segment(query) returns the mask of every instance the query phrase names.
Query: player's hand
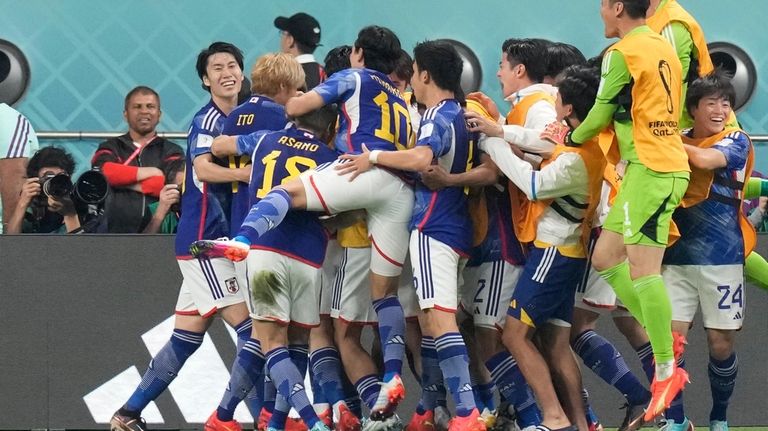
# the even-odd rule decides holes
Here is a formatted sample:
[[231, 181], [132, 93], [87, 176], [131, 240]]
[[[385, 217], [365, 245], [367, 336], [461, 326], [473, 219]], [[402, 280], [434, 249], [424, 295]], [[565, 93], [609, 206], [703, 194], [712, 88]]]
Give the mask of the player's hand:
[[158, 209], [162, 208], [166, 213], [168, 212], [173, 205], [180, 202], [180, 193], [179, 188], [177, 184], [166, 184], [161, 191], [159, 197]]
[[472, 92], [466, 96], [466, 99], [471, 99], [476, 101], [481, 104], [490, 115], [494, 118], [500, 118], [500, 112], [497, 106], [494, 101], [482, 92]]
[[432, 190], [438, 190], [450, 186], [450, 174], [442, 167], [438, 165], [431, 165], [425, 170], [420, 173], [422, 183]]
[[541, 139], [549, 141], [557, 145], [564, 145], [566, 142], [566, 136], [570, 133], [571, 129], [566, 125], [559, 121], [555, 121], [546, 125], [540, 136]]
[[35, 177], [26, 179], [22, 187], [22, 189], [20, 193], [20, 197], [18, 205], [20, 207], [27, 208], [33, 199], [41, 193], [41, 187], [38, 177]]
[[362, 146], [362, 153], [357, 155], [351, 154], [343, 154], [338, 158], [346, 162], [338, 164], [335, 168], [338, 175], [344, 175], [351, 174], [349, 181], [353, 181], [358, 175], [371, 169], [373, 165], [369, 159], [370, 152], [364, 143]]
[[503, 138], [503, 129], [501, 125], [491, 121], [479, 114], [471, 111], [465, 111], [464, 115], [471, 132], [481, 132], [488, 136]]

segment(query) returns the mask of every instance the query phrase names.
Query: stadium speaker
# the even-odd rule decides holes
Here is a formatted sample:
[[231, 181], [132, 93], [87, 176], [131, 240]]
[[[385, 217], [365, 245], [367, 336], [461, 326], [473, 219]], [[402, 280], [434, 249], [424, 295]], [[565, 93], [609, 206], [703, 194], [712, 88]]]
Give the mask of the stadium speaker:
[[463, 69], [461, 79], [461, 86], [463, 91], [468, 94], [479, 90], [482, 83], [482, 68], [478, 59], [473, 50], [463, 43], [452, 39], [443, 39], [441, 40], [448, 43], [456, 48], [463, 61]]
[[748, 103], [752, 97], [755, 91], [757, 83], [757, 73], [755, 65], [749, 55], [741, 48], [731, 43], [725, 42], [713, 42], [708, 44], [710, 55], [715, 67], [721, 67], [732, 79], [732, 83], [734, 87], [736, 95], [736, 102], [734, 108], [737, 112]]
[[12, 105], [21, 99], [28, 87], [30, 78], [30, 70], [28, 61], [22, 51], [14, 44], [6, 40], [0, 39], [0, 102], [6, 103]]

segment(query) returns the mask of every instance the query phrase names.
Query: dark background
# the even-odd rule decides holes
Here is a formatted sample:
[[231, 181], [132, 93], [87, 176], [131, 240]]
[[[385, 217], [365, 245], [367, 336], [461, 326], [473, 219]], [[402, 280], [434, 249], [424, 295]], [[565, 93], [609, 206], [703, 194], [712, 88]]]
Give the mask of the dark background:
[[[0, 236], [0, 319], [0, 429], [106, 429], [106, 424], [95, 423], [82, 397], [133, 364], [142, 374], [151, 358], [140, 336], [172, 315], [181, 279], [173, 254], [173, 237], [169, 236]], [[766, 393], [768, 349], [768, 293], [750, 286], [745, 292], [748, 304], [745, 327], [738, 336], [739, 376], [729, 412], [731, 426], [768, 424]], [[710, 402], [705, 336], [698, 324], [691, 332], [686, 358], [692, 382], [685, 392], [688, 415], [696, 424], [707, 425]], [[605, 426], [617, 426], [623, 416], [621, 395], [585, 369], [584, 380], [592, 396], [592, 404]], [[152, 424], [152, 428], [201, 428], [201, 424], [187, 424], [173, 398], [165, 392], [156, 403], [165, 420], [165, 425]], [[643, 376], [636, 356], [608, 319], [601, 321], [601, 332], [618, 346], [638, 375]], [[228, 369], [234, 354], [232, 341], [221, 323], [217, 321], [211, 329], [211, 337]], [[404, 420], [408, 420], [418, 398], [418, 385], [406, 371], [407, 398], [399, 411]], [[768, 251], [768, 239], [761, 238], [759, 252]]]

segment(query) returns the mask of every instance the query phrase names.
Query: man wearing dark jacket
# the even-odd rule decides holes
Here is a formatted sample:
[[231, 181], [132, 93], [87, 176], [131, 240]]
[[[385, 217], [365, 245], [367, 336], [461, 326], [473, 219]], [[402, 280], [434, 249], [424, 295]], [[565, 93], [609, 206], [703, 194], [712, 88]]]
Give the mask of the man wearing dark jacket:
[[288, 17], [279, 17], [274, 20], [274, 26], [280, 30], [280, 47], [282, 52], [293, 55], [302, 66], [304, 70], [306, 79], [306, 90], [310, 90], [326, 79], [326, 75], [324, 69], [316, 60], [313, 53], [320, 44], [321, 30], [318, 21], [310, 15], [301, 12]]
[[183, 158], [183, 151], [179, 146], [156, 135], [156, 128], [161, 116], [159, 95], [152, 89], [144, 86], [138, 86], [127, 94], [125, 100], [124, 116], [129, 127], [128, 133], [108, 140], [100, 144], [91, 161], [93, 167], [101, 169], [113, 190], [108, 198], [105, 208], [109, 233], [141, 233], [150, 221], [153, 214], [147, 208], [149, 204], [156, 202], [165, 184], [165, 173], [170, 163]]

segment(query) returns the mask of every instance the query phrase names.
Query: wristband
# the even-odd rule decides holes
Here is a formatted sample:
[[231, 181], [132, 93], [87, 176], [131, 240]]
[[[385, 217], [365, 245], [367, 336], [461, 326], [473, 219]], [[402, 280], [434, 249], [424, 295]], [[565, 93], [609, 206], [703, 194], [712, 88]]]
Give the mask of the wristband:
[[380, 154], [383, 151], [379, 150], [374, 150], [369, 153], [368, 159], [371, 164], [376, 165]]

